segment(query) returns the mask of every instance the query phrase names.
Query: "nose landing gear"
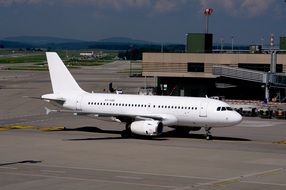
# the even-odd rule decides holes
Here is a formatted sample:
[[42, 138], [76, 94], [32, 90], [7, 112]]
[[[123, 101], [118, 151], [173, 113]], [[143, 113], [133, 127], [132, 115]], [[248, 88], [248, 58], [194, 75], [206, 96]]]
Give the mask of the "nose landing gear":
[[211, 130], [210, 132], [211, 128], [212, 127], [207, 127], [209, 128], [205, 128], [206, 134], [206, 140], [212, 140], [213, 138], [211, 134]]

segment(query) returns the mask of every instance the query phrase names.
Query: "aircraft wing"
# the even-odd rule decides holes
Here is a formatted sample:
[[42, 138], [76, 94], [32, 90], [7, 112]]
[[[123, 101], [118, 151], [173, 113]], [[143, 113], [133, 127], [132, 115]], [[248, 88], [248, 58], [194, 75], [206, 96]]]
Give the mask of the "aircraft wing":
[[124, 122], [124, 120], [129, 119], [134, 119], [135, 121], [146, 120], [156, 120], [160, 121], [165, 125], [176, 125], [177, 123], [177, 119], [174, 115], [168, 114], [135, 114], [130, 115], [124, 114], [120, 115], [116, 114], [117, 115], [111, 114], [101, 114], [85, 112], [72, 110], [53, 110], [45, 107], [46, 112], [47, 116], [49, 113], [55, 112], [66, 113], [71, 113], [77, 115], [93, 115], [97, 117], [110, 117], [114, 118], [113, 120], [121, 122]]
[[174, 115], [168, 114], [143, 114], [125, 115], [127, 114], [122, 115], [106, 114], [96, 114], [97, 117], [109, 117], [116, 118], [112, 120], [114, 120], [122, 122], [124, 122], [128, 119], [133, 119], [136, 121], [153, 120], [161, 121], [163, 124], [164, 125], [177, 125], [177, 119]]
[[174, 115], [168, 114], [144, 114], [140, 115], [140, 114], [136, 116], [135, 115], [135, 120], [148, 120], [153, 119], [151, 120], [156, 120], [163, 121], [161, 122], [165, 125], [176, 125], [177, 123], [177, 119]]

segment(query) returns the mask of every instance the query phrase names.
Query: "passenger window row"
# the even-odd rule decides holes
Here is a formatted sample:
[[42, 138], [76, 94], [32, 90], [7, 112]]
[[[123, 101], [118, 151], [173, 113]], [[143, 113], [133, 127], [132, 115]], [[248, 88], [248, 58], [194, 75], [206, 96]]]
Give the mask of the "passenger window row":
[[[132, 104], [116, 103], [108, 103], [92, 102], [88, 102], [88, 105], [101, 105], [106, 106], [104, 105], [111, 106], [116, 106], [133, 107], [140, 107], [144, 108], [142, 107], [148, 108], [146, 107], [150, 108], [151, 106], [152, 105], [138, 104]], [[183, 109], [188, 110], [186, 109], [191, 110], [197, 110], [197, 107], [178, 106], [162, 105], [158, 105], [157, 108], [174, 109]], [[156, 108], [156, 105], [153, 105], [153, 108]]]
[[101, 105], [114, 106], [118, 106], [133, 107], [151, 107], [150, 105], [136, 104], [132, 104], [116, 103], [108, 103], [92, 102], [88, 102], [88, 105]]
[[197, 107], [193, 107], [179, 106], [173, 106], [159, 105], [158, 108], [162, 108], [175, 109], [188, 109], [191, 110], [189, 109], [196, 110], [197, 110]]

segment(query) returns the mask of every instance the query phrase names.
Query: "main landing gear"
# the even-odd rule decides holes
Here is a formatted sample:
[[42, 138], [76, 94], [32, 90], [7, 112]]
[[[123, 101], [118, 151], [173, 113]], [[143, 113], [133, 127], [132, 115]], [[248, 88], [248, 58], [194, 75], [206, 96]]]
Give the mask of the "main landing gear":
[[124, 138], [131, 138], [132, 137], [132, 133], [130, 127], [131, 123], [126, 123], [125, 130], [124, 129], [121, 133], [121, 137]]
[[211, 130], [210, 132], [211, 128], [212, 127], [207, 127], [209, 128], [205, 128], [206, 134], [206, 140], [212, 140], [213, 138], [211, 134]]

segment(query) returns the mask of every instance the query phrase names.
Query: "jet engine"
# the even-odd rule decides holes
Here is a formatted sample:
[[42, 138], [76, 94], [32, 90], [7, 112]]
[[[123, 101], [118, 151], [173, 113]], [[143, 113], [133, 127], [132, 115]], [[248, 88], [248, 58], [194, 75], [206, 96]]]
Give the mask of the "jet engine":
[[162, 122], [154, 120], [146, 120], [142, 121], [136, 121], [132, 123], [131, 124], [130, 128], [132, 133], [139, 135], [148, 136], [157, 136], [161, 134], [163, 130], [163, 126]]

